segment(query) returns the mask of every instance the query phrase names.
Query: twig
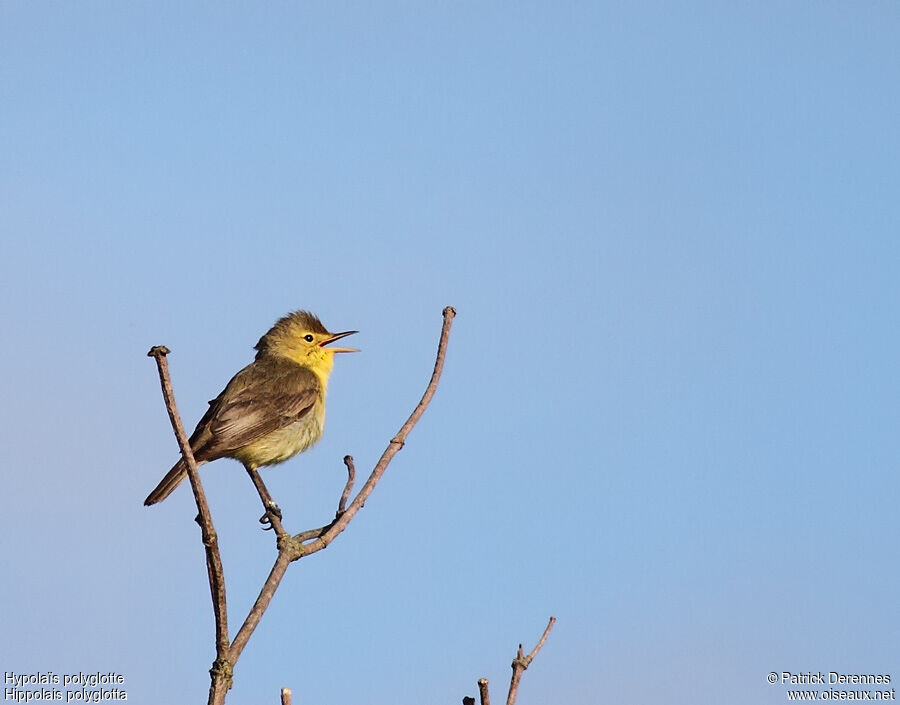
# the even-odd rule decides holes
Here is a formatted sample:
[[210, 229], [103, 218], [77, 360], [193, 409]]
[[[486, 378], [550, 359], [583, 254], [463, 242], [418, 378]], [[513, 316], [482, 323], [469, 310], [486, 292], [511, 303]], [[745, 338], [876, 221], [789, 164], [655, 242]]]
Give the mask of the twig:
[[322, 536], [334, 522], [333, 520], [330, 524], [317, 528], [304, 531], [294, 535], [291, 539], [295, 545], [304, 543], [305, 542]]
[[348, 478], [341, 496], [336, 514], [335, 519], [339, 518], [341, 514], [343, 514], [346, 508], [346, 503], [352, 490], [355, 479], [355, 467], [353, 457], [347, 454], [344, 458], [344, 464], [346, 465], [348, 472]]
[[513, 705], [516, 699], [518, 686], [522, 674], [529, 666], [546, 641], [551, 630], [556, 622], [556, 618], [551, 616], [547, 625], [538, 643], [535, 647], [527, 656], [523, 656], [523, 649], [521, 644], [519, 645], [517, 655], [512, 664], [513, 673], [507, 700], [507, 705]]
[[288, 688], [282, 688], [281, 693], [281, 705], [292, 705], [292, 691]]
[[[457, 311], [448, 305], [443, 311], [443, 324], [433, 373], [421, 400], [398, 433], [390, 442], [364, 485], [356, 497], [333, 522], [320, 530], [306, 531], [278, 542], [279, 551], [275, 563], [254, 604], [232, 642], [230, 651], [232, 663], [236, 662], [268, 606], [289, 564], [294, 561], [317, 552], [327, 547], [346, 527], [363, 505], [384, 473], [395, 454], [402, 448], [406, 438], [426, 409], [436, 390], [443, 367], [451, 324]], [[352, 475], [344, 489], [348, 497], [352, 487]], [[347, 462], [349, 474], [354, 475], [352, 458]]]
[[444, 363], [451, 325], [456, 313], [455, 309], [448, 306], [443, 309], [443, 324], [433, 372], [422, 398], [400, 430], [391, 440], [365, 483], [355, 498], [337, 520], [329, 525], [324, 533], [316, 539], [299, 547], [300, 551], [297, 558], [317, 552], [327, 547], [346, 527], [363, 505], [386, 470], [392, 459], [403, 446], [407, 437], [426, 409], [434, 395], [439, 382]]
[[344, 463], [348, 471], [348, 478], [339, 501], [334, 520], [328, 524], [318, 528], [306, 530], [294, 535], [292, 538], [295, 544], [302, 544], [309, 540], [321, 537], [340, 517], [346, 511], [346, 503], [352, 490], [355, 479], [355, 469], [354, 460], [351, 455], [344, 456]]
[[285, 573], [287, 568], [293, 560], [291, 551], [288, 547], [290, 542], [280, 544], [279, 551], [274, 564], [253, 606], [249, 612], [232, 643], [232, 651], [235, 662], [245, 647], [250, 637], [260, 621]]
[[488, 678], [482, 678], [478, 680], [480, 700], [481, 705], [490, 705], [490, 700], [488, 688]]
[[164, 346], [154, 346], [147, 354], [156, 360], [164, 399], [169, 417], [187, 467], [187, 472], [199, 513], [197, 519], [201, 528], [216, 626], [216, 659], [211, 670], [210, 703], [224, 702], [224, 694], [231, 686], [231, 665], [228, 658], [229, 648], [224, 570], [218, 546], [218, 542], [211, 515], [188, 438], [178, 413], [170, 378], [166, 356], [170, 351]]

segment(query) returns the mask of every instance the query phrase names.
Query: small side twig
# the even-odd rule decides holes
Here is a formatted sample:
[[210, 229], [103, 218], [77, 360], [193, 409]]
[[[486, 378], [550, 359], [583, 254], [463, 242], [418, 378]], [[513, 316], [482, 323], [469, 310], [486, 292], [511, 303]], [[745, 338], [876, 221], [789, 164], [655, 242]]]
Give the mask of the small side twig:
[[341, 496], [339, 502], [338, 508], [335, 515], [336, 520], [343, 514], [346, 509], [346, 504], [352, 491], [355, 480], [355, 467], [353, 457], [349, 455], [345, 455], [344, 462], [348, 471], [348, 478]]
[[523, 648], [521, 644], [519, 645], [516, 658], [512, 661], [512, 668], [513, 672], [507, 699], [507, 705], [513, 705], [516, 699], [518, 686], [523, 672], [526, 670], [545, 643], [551, 630], [556, 622], [556, 618], [551, 616], [547, 625], [538, 643], [535, 647], [527, 656], [523, 656]]

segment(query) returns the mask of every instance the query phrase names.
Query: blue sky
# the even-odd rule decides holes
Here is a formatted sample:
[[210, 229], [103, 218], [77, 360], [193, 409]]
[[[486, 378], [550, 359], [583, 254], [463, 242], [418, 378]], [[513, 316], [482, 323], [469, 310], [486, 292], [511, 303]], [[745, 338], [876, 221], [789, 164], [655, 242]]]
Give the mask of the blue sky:
[[[786, 688], [764, 682], [770, 670], [900, 674], [897, 546], [900, 208], [900, 8], [893, 2], [837, 3], [22, 3], [0, 3], [0, 232], [2, 466], [5, 476], [0, 545], [7, 567], [0, 578], [0, 667], [5, 671], [120, 672], [133, 702], [195, 703], [205, 697], [214, 649], [208, 585], [189, 491], [148, 510], [140, 502], [177, 457], [148, 347], [165, 343], [184, 422], [192, 426], [274, 320], [291, 309], [310, 308], [333, 330], [358, 329], [359, 356], [341, 356], [332, 377], [327, 432], [318, 447], [264, 475], [293, 532], [328, 521], [343, 484], [342, 455], [352, 452], [361, 473], [371, 466], [417, 400], [430, 372], [444, 305], [458, 308], [444, 379], [432, 406], [353, 525], [328, 550], [293, 566], [237, 667], [229, 703], [276, 702], [280, 686], [291, 686], [298, 702], [459, 702], [486, 675], [500, 701], [517, 643], [534, 644], [551, 613], [560, 621], [521, 685], [519, 702], [783, 703]], [[257, 529], [258, 499], [239, 464], [223, 459], [202, 472], [223, 550], [233, 628], [242, 620], [274, 557], [273, 538]]]

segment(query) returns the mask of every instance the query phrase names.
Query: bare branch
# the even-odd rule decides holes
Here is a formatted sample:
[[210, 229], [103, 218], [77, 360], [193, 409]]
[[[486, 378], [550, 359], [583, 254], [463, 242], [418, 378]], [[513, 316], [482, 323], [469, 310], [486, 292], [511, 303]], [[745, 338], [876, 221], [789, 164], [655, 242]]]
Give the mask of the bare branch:
[[346, 504], [353, 487], [355, 480], [355, 467], [353, 457], [347, 454], [344, 458], [344, 464], [346, 465], [348, 472], [348, 478], [341, 496], [336, 514], [335, 519], [339, 518], [341, 514], [343, 514], [346, 508]]
[[482, 678], [478, 680], [478, 685], [481, 705], [490, 705], [490, 700], [488, 688], [488, 678]]
[[372, 492], [393, 458], [403, 446], [407, 437], [426, 409], [434, 395], [439, 382], [444, 363], [451, 325], [456, 313], [455, 309], [448, 306], [443, 309], [443, 323], [433, 372], [422, 398], [400, 430], [390, 442], [361, 490], [343, 513], [327, 529], [323, 534], [314, 540], [299, 547], [300, 552], [297, 558], [317, 552], [327, 547], [346, 527], [363, 505]]
[[541, 649], [546, 641], [551, 630], [556, 622], [556, 618], [551, 616], [547, 625], [538, 643], [532, 651], [527, 656], [523, 656], [523, 649], [521, 644], [519, 645], [516, 658], [512, 661], [512, 668], [513, 672], [510, 685], [507, 701], [507, 705], [514, 705], [517, 695], [517, 691], [521, 676]]
[[297, 545], [313, 539], [321, 537], [332, 525], [334, 522], [333, 520], [330, 524], [317, 528], [303, 531], [291, 537], [294, 544]]
[[236, 662], [262, 617], [293, 558], [293, 552], [289, 548], [290, 542], [281, 544], [274, 564], [254, 604], [232, 643], [231, 650], [234, 662]]
[[555, 617], [551, 616], [547, 625], [538, 643], [525, 659], [524, 667], [527, 668], [540, 650], [542, 649], [556, 621]]
[[288, 688], [282, 688], [281, 693], [281, 705], [292, 705], [292, 691]]
[[[290, 562], [324, 549], [343, 531], [368, 498], [394, 456], [402, 447], [407, 436], [426, 409], [436, 390], [443, 367], [451, 324], [456, 311], [448, 306], [443, 311], [443, 323], [433, 374], [421, 400], [399, 432], [390, 442], [358, 495], [332, 523], [321, 529], [306, 531], [288, 538], [279, 537], [278, 545], [279, 551], [273, 567], [254, 604], [231, 644], [232, 662], [236, 662], [268, 606]], [[345, 456], [349, 476], [345, 492], [349, 497], [355, 473], [352, 457]], [[308, 544], [302, 542], [312, 539]]]
[[[199, 513], [197, 520], [201, 528], [203, 544], [205, 548], [207, 568], [216, 626], [216, 640], [217, 664], [227, 658], [229, 648], [224, 570], [218, 546], [218, 541], [208, 504], [200, 481], [197, 467], [188, 438], [177, 410], [166, 358], [170, 351], [164, 346], [154, 346], [147, 354], [156, 360], [163, 394], [167, 411], [183, 457], [187, 466], [187, 472]], [[221, 691], [221, 697], [224, 702], [224, 691], [230, 688], [230, 669], [218, 669], [224, 673], [217, 688], [215, 675], [210, 690], [210, 702], [214, 701], [214, 690]]]

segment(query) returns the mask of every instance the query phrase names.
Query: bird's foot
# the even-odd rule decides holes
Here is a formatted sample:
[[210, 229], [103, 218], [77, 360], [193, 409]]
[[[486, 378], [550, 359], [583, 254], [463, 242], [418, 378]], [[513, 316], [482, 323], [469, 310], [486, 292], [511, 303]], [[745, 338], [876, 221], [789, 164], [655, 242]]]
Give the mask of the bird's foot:
[[273, 518], [277, 518], [279, 522], [282, 518], [282, 513], [278, 505], [273, 502], [268, 502], [266, 505], [266, 513], [258, 520], [262, 525], [263, 530], [273, 530]]

